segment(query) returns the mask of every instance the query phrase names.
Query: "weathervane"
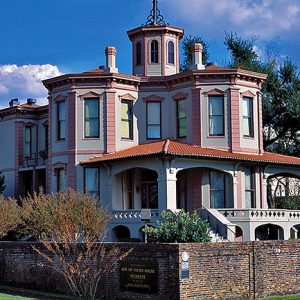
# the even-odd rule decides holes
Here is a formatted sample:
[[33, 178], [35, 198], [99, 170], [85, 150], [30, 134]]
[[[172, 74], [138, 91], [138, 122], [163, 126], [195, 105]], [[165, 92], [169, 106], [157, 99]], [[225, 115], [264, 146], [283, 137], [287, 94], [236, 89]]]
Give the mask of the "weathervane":
[[150, 10], [150, 15], [148, 16], [147, 21], [145, 25], [149, 26], [150, 25], [166, 25], [166, 24], [162, 15], [161, 14], [159, 9], [158, 8], [158, 0], [153, 0], [153, 7], [151, 11]]

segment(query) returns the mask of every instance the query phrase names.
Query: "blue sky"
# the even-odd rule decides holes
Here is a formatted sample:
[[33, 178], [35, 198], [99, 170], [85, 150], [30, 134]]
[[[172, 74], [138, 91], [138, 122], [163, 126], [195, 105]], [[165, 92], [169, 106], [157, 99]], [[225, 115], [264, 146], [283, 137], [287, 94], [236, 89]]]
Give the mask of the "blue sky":
[[[40, 83], [41, 79], [52, 77], [63, 73], [87, 71], [105, 63], [104, 48], [109, 45], [117, 48], [117, 62], [120, 72], [131, 73], [131, 44], [126, 34], [127, 30], [140, 26], [145, 22], [152, 5], [152, 0], [0, 0], [0, 106], [5, 106], [10, 99], [16, 97], [23, 99], [30, 97], [36, 97], [41, 103], [45, 101], [46, 91]], [[210, 59], [223, 66], [230, 59], [223, 43], [225, 31], [234, 32], [246, 38], [254, 35], [260, 37], [254, 46], [263, 57], [266, 46], [277, 52], [279, 58], [289, 57], [300, 66], [300, 0], [159, 0], [159, 6], [166, 21], [172, 25], [185, 28], [185, 34], [200, 35], [209, 43]]]

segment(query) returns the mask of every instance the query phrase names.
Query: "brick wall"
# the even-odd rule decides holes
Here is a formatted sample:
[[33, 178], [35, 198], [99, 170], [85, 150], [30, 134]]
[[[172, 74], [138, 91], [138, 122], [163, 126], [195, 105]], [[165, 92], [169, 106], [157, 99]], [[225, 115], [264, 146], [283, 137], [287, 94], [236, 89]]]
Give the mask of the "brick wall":
[[[100, 288], [104, 287], [106, 299], [133, 299], [154, 300], [199, 299], [203, 300], [220, 299], [254, 299], [254, 295], [260, 297], [275, 294], [300, 293], [300, 241], [259, 241], [261, 242], [238, 243], [172, 244], [153, 245], [149, 244], [119, 244], [123, 250], [133, 249], [126, 260], [137, 261], [155, 262], [159, 265], [158, 276], [158, 293], [149, 295], [130, 292], [123, 292], [119, 290], [120, 284], [119, 271], [109, 274], [101, 283]], [[0, 284], [10, 285], [20, 287], [29, 287], [33, 289], [60, 292], [66, 292], [66, 287], [63, 280], [49, 269], [41, 268], [36, 265], [42, 260], [32, 249], [30, 243], [1, 242], [0, 247]], [[189, 278], [182, 278], [181, 261], [181, 254], [185, 251], [189, 253]]]

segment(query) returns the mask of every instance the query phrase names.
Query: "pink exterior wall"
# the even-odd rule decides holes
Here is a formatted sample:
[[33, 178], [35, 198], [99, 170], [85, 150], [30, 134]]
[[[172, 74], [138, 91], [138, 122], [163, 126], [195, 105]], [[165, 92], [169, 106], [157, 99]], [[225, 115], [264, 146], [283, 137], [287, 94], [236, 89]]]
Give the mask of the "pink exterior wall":
[[106, 115], [106, 128], [107, 142], [106, 149], [107, 153], [114, 152], [116, 149], [116, 134], [115, 129], [116, 131], [116, 126], [115, 113], [116, 115], [115, 108], [115, 98], [116, 92], [114, 91], [106, 91], [106, 110], [107, 108]]
[[68, 111], [68, 116], [67, 120], [68, 128], [67, 133], [68, 131], [68, 151], [69, 149], [68, 160], [67, 172], [68, 178], [68, 187], [73, 188], [71, 189], [76, 189], [76, 162], [75, 158], [76, 152], [76, 128], [77, 124], [76, 119], [76, 92], [69, 92], [68, 95], [67, 99]]
[[19, 161], [22, 156], [23, 158], [23, 134], [24, 122], [18, 121], [16, 122], [15, 123], [15, 166], [16, 170], [15, 173], [15, 197], [18, 198], [19, 196], [19, 169], [18, 171], [19, 165]]
[[192, 115], [192, 143], [195, 145], [201, 145], [201, 117], [200, 119], [201, 113], [201, 89], [199, 88], [194, 88], [196, 89], [192, 89], [192, 110], [193, 108]]
[[239, 89], [235, 88], [230, 88], [231, 109], [231, 151], [233, 152], [237, 151], [237, 152], [241, 150], [240, 145], [240, 136], [241, 132], [240, 127], [240, 115], [239, 94]]

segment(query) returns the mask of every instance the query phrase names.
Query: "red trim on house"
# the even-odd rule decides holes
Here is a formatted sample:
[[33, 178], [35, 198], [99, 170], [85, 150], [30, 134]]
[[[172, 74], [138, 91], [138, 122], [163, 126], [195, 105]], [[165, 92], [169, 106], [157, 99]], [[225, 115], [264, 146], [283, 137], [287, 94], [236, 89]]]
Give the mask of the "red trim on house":
[[195, 145], [201, 145], [201, 90], [202, 89], [198, 88], [196, 89], [192, 89], [192, 108], [193, 106], [192, 113], [192, 143]]
[[242, 190], [242, 181], [241, 170], [238, 170], [237, 173], [237, 179], [236, 177], [237, 181], [237, 208], [243, 208], [242, 197], [243, 199]]
[[115, 116], [116, 118], [115, 111], [115, 98], [116, 92], [114, 91], [106, 91], [106, 110], [107, 108], [106, 117], [106, 139], [107, 137], [106, 144], [106, 149], [107, 153], [115, 152], [116, 148], [116, 123]]
[[264, 150], [263, 143], [263, 123], [262, 118], [263, 120], [262, 105], [262, 94], [259, 92], [257, 92], [257, 100], [258, 114], [257, 112], [258, 118], [258, 141], [259, 153], [262, 154], [263, 154]]
[[257, 96], [255, 94], [248, 90], [248, 91], [242, 92], [239, 94], [243, 97], [247, 97], [254, 98]]
[[240, 142], [240, 104], [239, 89], [237, 88], [230, 88], [230, 100], [231, 106], [230, 104], [231, 116], [231, 151], [233, 152], [237, 152], [241, 151]]
[[84, 98], [82, 99], [89, 98], [101, 98], [103, 94], [102, 92], [101, 94], [91, 91], [87, 93], [80, 96], [80, 98]]
[[153, 95], [155, 94], [148, 96], [149, 97], [145, 97], [144, 96], [143, 101], [149, 101], [153, 102], [154, 101], [158, 101], [160, 102], [164, 100], [164, 98], [157, 95]]
[[216, 88], [213, 89], [203, 93], [203, 95], [208, 96], [222, 96], [226, 95], [226, 91], [221, 90]]
[[176, 95], [172, 96], [172, 99], [176, 101], [179, 100], [183, 100], [187, 98], [188, 96], [188, 94], [180, 92], [179, 91]]
[[[67, 120], [68, 128], [67, 133], [68, 131], [68, 150], [75, 150], [76, 152], [76, 126], [77, 122], [76, 115], [76, 105], [77, 93], [73, 91], [68, 93], [67, 103], [68, 107], [68, 116]], [[68, 157], [68, 164], [67, 168], [68, 176], [68, 187], [74, 189], [76, 189], [76, 165], [75, 154], [69, 152]]]
[[119, 95], [119, 99], [122, 100], [129, 100], [133, 101], [137, 100], [137, 98], [128, 93], [127, 93], [123, 95]]

